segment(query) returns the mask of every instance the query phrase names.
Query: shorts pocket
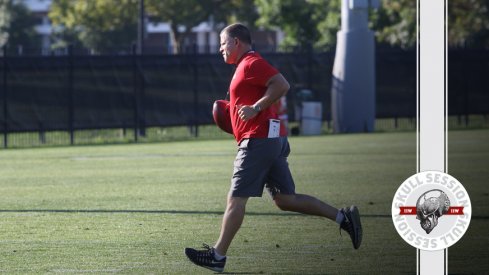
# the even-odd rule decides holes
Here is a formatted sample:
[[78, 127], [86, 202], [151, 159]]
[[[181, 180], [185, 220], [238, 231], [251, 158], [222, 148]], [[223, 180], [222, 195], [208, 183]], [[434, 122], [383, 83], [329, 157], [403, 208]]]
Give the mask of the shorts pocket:
[[250, 139], [243, 139], [240, 143], [238, 147], [240, 150], [243, 149], [249, 149], [249, 147]]

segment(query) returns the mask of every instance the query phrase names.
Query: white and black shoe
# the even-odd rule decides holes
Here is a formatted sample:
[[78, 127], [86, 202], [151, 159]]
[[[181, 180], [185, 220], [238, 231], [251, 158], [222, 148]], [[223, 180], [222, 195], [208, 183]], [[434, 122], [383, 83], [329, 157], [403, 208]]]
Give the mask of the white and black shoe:
[[358, 249], [360, 247], [362, 240], [362, 228], [360, 219], [360, 215], [357, 207], [353, 205], [350, 208], [346, 207], [339, 210], [344, 214], [344, 219], [340, 226], [340, 232], [341, 234], [341, 229], [345, 230], [349, 234], [351, 238], [354, 249]]
[[211, 270], [217, 272], [223, 272], [226, 261], [226, 257], [220, 260], [216, 260], [215, 255], [214, 249], [206, 244], [203, 244], [203, 250], [198, 250], [191, 248], [185, 248], [185, 253], [188, 258], [192, 262], [197, 265]]

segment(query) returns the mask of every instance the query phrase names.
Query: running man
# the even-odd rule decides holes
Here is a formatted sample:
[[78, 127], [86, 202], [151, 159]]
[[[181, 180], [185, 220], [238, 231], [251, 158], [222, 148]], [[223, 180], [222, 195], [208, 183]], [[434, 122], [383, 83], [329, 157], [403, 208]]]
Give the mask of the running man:
[[229, 90], [230, 96], [230, 110], [233, 132], [238, 145], [238, 152], [234, 162], [234, 169], [219, 238], [213, 248], [205, 244], [203, 250], [185, 248], [185, 255], [195, 264], [219, 272], [223, 271], [225, 266], [227, 251], [244, 218], [246, 203], [250, 197], [261, 197], [264, 187], [268, 190], [278, 208], [284, 211], [290, 211], [325, 217], [335, 222], [350, 235], [354, 249], [359, 249], [362, 239], [362, 230], [358, 208], [354, 206], [338, 209], [312, 196], [295, 193], [295, 185], [287, 161], [290, 150], [286, 129], [280, 122], [275, 108], [270, 108], [287, 93], [290, 87], [287, 81], [278, 70], [273, 67], [256, 52], [252, 50], [252, 44], [250, 32], [246, 26], [238, 23], [230, 25], [223, 29], [220, 34], [220, 51], [226, 63], [236, 65], [236, 70], [230, 84]]

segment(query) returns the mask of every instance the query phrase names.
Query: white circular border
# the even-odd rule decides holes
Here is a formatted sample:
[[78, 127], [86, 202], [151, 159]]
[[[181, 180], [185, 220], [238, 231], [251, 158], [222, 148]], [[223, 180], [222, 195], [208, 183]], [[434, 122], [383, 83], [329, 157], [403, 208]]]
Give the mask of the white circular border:
[[[413, 175], [404, 181], [397, 190], [394, 196], [392, 204], [392, 219], [397, 232], [406, 242], [412, 246], [421, 250], [433, 251], [446, 249], [461, 239], [469, 227], [472, 211], [470, 199], [466, 190], [458, 180], [448, 174], [437, 171], [424, 171]], [[449, 206], [464, 206], [463, 211], [464, 215], [456, 216], [448, 216], [456, 220], [451, 222], [454, 225], [443, 233], [438, 233], [436, 237], [431, 236], [422, 230], [415, 215], [400, 215], [400, 206], [416, 206], [416, 202], [418, 198], [419, 194], [429, 190], [430, 189], [439, 189], [444, 191], [449, 197], [451, 201]], [[440, 217], [438, 227], [443, 222], [443, 218], [448, 219], [444, 216]], [[416, 219], [416, 223], [419, 228], [413, 227], [413, 221], [410, 219]], [[464, 194], [461, 198], [457, 200], [457, 194]], [[407, 194], [403, 191], [407, 189], [412, 190]], [[416, 195], [414, 198], [413, 193]]]

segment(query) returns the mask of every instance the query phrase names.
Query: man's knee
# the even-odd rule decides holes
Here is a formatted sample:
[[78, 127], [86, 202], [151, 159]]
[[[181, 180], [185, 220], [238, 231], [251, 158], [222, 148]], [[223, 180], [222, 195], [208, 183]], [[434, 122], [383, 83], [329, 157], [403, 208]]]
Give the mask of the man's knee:
[[281, 210], [285, 211], [289, 211], [291, 209], [291, 205], [295, 197], [294, 195], [288, 195], [277, 194], [274, 198], [275, 205]]
[[246, 206], [246, 205], [248, 198], [246, 197], [238, 197], [228, 196], [227, 204], [227, 208], [230, 210], [244, 209]]

